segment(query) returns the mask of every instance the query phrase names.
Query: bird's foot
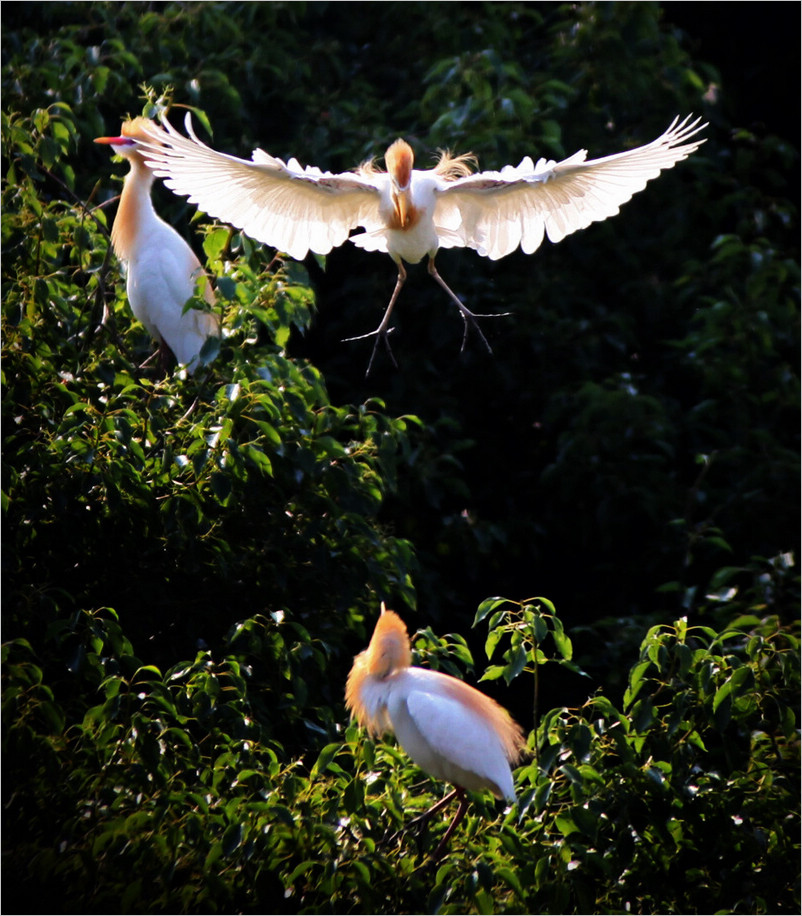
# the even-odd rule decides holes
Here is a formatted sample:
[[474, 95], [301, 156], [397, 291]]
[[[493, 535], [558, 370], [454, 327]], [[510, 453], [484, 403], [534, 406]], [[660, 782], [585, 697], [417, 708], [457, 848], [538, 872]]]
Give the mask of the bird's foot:
[[464, 332], [460, 352], [464, 352], [468, 337], [469, 330], [472, 329], [476, 332], [485, 346], [489, 354], [492, 355], [493, 351], [477, 320], [480, 318], [494, 318], [510, 316], [512, 312], [501, 313], [485, 314], [473, 313], [463, 304], [458, 302], [460, 313], [464, 323]]
[[395, 328], [386, 328], [383, 323], [377, 329], [366, 334], [344, 339], [342, 342], [351, 342], [366, 339], [372, 337], [376, 338], [367, 369], [364, 378], [368, 378], [372, 369], [380, 341], [383, 342], [386, 350], [396, 370], [398, 366], [391, 348], [389, 340], [389, 335], [394, 332]]

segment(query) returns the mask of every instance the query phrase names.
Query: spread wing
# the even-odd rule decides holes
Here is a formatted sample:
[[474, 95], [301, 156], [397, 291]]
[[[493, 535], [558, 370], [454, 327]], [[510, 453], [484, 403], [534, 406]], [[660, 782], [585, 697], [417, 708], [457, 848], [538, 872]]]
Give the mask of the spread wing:
[[540, 159], [535, 166], [528, 156], [517, 167], [507, 166], [499, 172], [484, 172], [456, 180], [439, 192], [435, 213], [435, 226], [461, 235], [463, 244], [494, 260], [509, 254], [520, 246], [525, 253], [533, 253], [547, 234], [551, 242], [557, 242], [573, 232], [618, 213], [620, 207], [662, 171], [685, 159], [705, 141], [686, 142], [706, 126], [698, 118], [690, 123], [690, 115], [680, 123], [675, 119], [664, 134], [649, 144], [621, 153], [586, 162], [586, 151], [582, 150], [560, 163]]
[[308, 166], [304, 168], [293, 158], [287, 164], [257, 148], [249, 161], [215, 151], [197, 139], [188, 114], [185, 125], [189, 137], [184, 137], [163, 118], [164, 130], [153, 124], [146, 129], [149, 140], [138, 139], [150, 167], [175, 193], [185, 196], [205, 212], [240, 229], [251, 237], [301, 260], [309, 251], [325, 254], [346, 241], [351, 230], [359, 225], [374, 230], [378, 225], [379, 190], [375, 183], [353, 173], [333, 174]]

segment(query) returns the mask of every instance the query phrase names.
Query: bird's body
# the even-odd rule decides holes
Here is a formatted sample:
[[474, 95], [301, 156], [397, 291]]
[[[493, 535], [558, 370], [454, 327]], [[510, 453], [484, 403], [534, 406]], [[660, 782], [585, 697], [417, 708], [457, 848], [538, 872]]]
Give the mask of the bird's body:
[[469, 247], [495, 261], [520, 247], [526, 254], [536, 251], [546, 234], [553, 243], [615, 213], [651, 179], [693, 153], [704, 140], [688, 141], [706, 125], [676, 118], [665, 133], [647, 145], [588, 162], [584, 149], [561, 162], [524, 158], [517, 167], [506, 166], [500, 171], [471, 172], [472, 157], [443, 155], [433, 170], [413, 170], [413, 149], [403, 140], [396, 141], [385, 153], [386, 173], [368, 163], [351, 172], [334, 174], [290, 160], [287, 164], [257, 148], [249, 161], [217, 152], [197, 139], [188, 116], [186, 126], [189, 137], [182, 136], [164, 119], [165, 130], [150, 126], [149, 164], [174, 192], [184, 195], [210, 215], [229, 222], [253, 238], [299, 259], [311, 251], [323, 255], [349, 239], [362, 249], [389, 253], [399, 269], [398, 282], [379, 328], [371, 334], [386, 340], [390, 315], [406, 275], [403, 262], [416, 263], [428, 256], [429, 270], [459, 308], [466, 325], [476, 327], [475, 317], [441, 279], [433, 264], [440, 247]]
[[354, 718], [375, 737], [393, 731], [402, 747], [419, 767], [434, 777], [453, 784], [460, 799], [460, 807], [436, 854], [440, 852], [467, 808], [463, 790], [476, 791], [489, 790], [497, 797], [514, 803], [516, 797], [511, 769], [522, 753], [524, 741], [521, 729], [504, 709], [484, 694], [457, 679], [443, 673], [411, 666], [411, 649], [406, 627], [395, 613], [383, 608], [368, 648], [355, 659], [346, 687], [346, 703]]
[[[485, 696], [463, 682], [436, 671], [411, 666], [382, 681], [372, 680], [362, 687], [366, 705], [385, 709], [391, 728], [403, 748], [420, 768], [436, 778], [471, 791], [489, 790], [497, 797], [514, 803], [516, 797], [508, 757], [503, 743], [494, 728], [492, 720], [485, 719]], [[477, 693], [483, 700], [476, 702]]]
[[[126, 277], [126, 291], [133, 314], [143, 324], [154, 339], [171, 350], [179, 363], [186, 364], [191, 373], [207, 337], [219, 334], [219, 324], [215, 314], [191, 308], [184, 312], [185, 303], [196, 293], [196, 285], [203, 274], [200, 262], [186, 241], [155, 212], [151, 198], [154, 173], [147, 167], [138, 141], [148, 120], [140, 118], [124, 123], [121, 136], [97, 138], [96, 142], [108, 144], [130, 162], [130, 170], [125, 180], [111, 235], [115, 253], [124, 266]], [[203, 285], [203, 296], [210, 305], [214, 305], [214, 296], [207, 278]]]

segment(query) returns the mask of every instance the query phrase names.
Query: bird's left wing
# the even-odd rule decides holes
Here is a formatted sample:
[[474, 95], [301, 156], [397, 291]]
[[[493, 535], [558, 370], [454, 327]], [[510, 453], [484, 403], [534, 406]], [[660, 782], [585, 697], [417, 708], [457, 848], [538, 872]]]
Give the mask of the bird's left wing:
[[164, 130], [154, 123], [145, 129], [151, 141], [138, 140], [149, 166], [175, 193], [185, 196], [205, 212], [240, 229], [253, 238], [301, 260], [309, 251], [325, 254], [346, 241], [351, 230], [358, 226], [376, 228], [378, 217], [379, 189], [367, 179], [352, 173], [332, 174], [310, 166], [303, 168], [293, 159], [286, 163], [257, 148], [249, 161], [215, 151], [197, 139], [188, 114], [185, 123], [189, 137], [184, 137], [163, 118]]
[[406, 741], [402, 724], [393, 719], [394, 729], [402, 744], [410, 755], [423, 769], [440, 778], [473, 791], [489, 788], [499, 797], [515, 798], [510, 768], [500, 740], [491, 727], [481, 716], [449, 694], [422, 689], [413, 689], [406, 696], [406, 708], [414, 724], [421, 743]]
[[586, 151], [582, 150], [560, 163], [541, 159], [535, 165], [528, 156], [517, 167], [507, 166], [499, 172], [483, 172], [450, 182], [439, 191], [434, 217], [436, 226], [459, 235], [463, 244], [492, 259], [502, 258], [520, 246], [525, 253], [532, 253], [540, 246], [545, 233], [553, 243], [592, 223], [616, 214], [621, 206], [663, 170], [670, 168], [696, 150], [705, 140], [687, 141], [707, 125], [686, 117], [680, 124], [677, 117], [664, 134], [649, 144], [621, 153], [586, 162]]

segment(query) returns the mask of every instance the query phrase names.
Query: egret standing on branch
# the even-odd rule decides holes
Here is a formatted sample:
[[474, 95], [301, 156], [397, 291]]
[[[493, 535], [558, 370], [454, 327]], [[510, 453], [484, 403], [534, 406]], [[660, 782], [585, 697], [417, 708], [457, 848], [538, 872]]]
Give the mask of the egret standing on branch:
[[454, 790], [420, 817], [427, 818], [457, 796], [460, 804], [453, 820], [434, 853], [434, 859], [439, 857], [467, 809], [465, 790], [476, 791], [489, 790], [497, 797], [513, 802], [516, 798], [511, 769], [520, 757], [525, 745], [522, 731], [506, 711], [489, 697], [461, 681], [444, 673], [411, 666], [411, 649], [406, 627], [399, 617], [383, 605], [369, 647], [355, 658], [346, 686], [346, 705], [357, 721], [376, 737], [392, 730], [411, 759], [426, 772], [455, 786]]
[[588, 162], [585, 149], [560, 162], [524, 158], [517, 167], [505, 166], [502, 170], [472, 173], [473, 156], [443, 154], [433, 170], [414, 170], [412, 148], [403, 140], [394, 141], [385, 154], [386, 173], [367, 163], [349, 173], [334, 174], [290, 160], [287, 164], [257, 148], [250, 162], [212, 150], [196, 137], [188, 114], [185, 122], [188, 138], [181, 135], [163, 118], [164, 130], [150, 127], [149, 164], [173, 191], [186, 197], [210, 215], [236, 226], [253, 238], [301, 260], [310, 251], [323, 255], [345, 242], [357, 226], [365, 230], [350, 239], [362, 249], [387, 252], [398, 267], [398, 280], [378, 329], [362, 337], [376, 336], [370, 368], [380, 339], [387, 343], [391, 313], [407, 275], [403, 262], [416, 263], [428, 256], [428, 270], [456, 305], [465, 323], [463, 348], [469, 327], [475, 328], [490, 351], [475, 315], [462, 303], [437, 272], [434, 259], [439, 248], [468, 247], [495, 261], [520, 247], [526, 254], [536, 251], [546, 234], [552, 242], [617, 213], [620, 207], [651, 180], [695, 151], [704, 140], [688, 141], [706, 126], [697, 119], [675, 119], [664, 134], [647, 145]]
[[[185, 240], [156, 214], [150, 197], [155, 174], [144, 165], [148, 154], [139, 142], [148, 139], [145, 129], [151, 123], [145, 117], [123, 122], [120, 136], [96, 138], [95, 143], [110, 144], [114, 152], [129, 160], [131, 168], [125, 179], [111, 235], [114, 251], [124, 266], [126, 274], [126, 290], [133, 314], [159, 343], [163, 355], [165, 346], [169, 347], [179, 363], [186, 364], [189, 372], [193, 371], [200, 351], [207, 337], [219, 335], [219, 322], [214, 314], [193, 308], [183, 311], [186, 304], [195, 293], [197, 281], [204, 274], [200, 262]], [[207, 278], [204, 284], [203, 295], [209, 305], [214, 306], [214, 295]]]

